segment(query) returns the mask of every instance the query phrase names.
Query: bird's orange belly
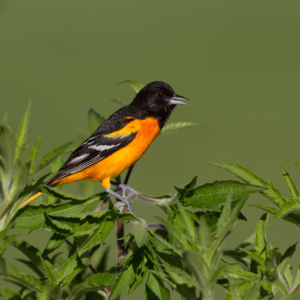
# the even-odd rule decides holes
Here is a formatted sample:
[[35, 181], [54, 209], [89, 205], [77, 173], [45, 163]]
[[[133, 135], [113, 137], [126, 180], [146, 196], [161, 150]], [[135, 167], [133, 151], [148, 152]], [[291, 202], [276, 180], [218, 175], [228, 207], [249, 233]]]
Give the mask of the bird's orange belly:
[[147, 118], [143, 120], [139, 120], [139, 124], [140, 128], [134, 140], [129, 144], [123, 148], [122, 148], [103, 160], [79, 172], [66, 177], [61, 180], [60, 183], [61, 184], [77, 181], [85, 179], [90, 179], [97, 182], [102, 181], [103, 188], [110, 187], [110, 180], [118, 176], [125, 170], [135, 163], [141, 158], [155, 138], [159, 135], [160, 131], [158, 124], [158, 120], [153, 118]]

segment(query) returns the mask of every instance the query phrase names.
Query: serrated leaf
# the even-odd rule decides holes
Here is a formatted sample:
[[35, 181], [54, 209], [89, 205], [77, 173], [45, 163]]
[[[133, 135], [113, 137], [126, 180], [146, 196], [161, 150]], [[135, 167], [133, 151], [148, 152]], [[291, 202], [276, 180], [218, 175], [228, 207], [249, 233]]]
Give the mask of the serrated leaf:
[[52, 218], [46, 213], [45, 214], [45, 223], [49, 228], [53, 232], [58, 234], [67, 236], [73, 233], [73, 227], [66, 224], [64, 224]]
[[27, 257], [29, 258], [31, 262], [35, 264], [38, 268], [44, 272], [44, 265], [41, 257], [42, 255], [40, 251], [35, 247], [26, 242], [19, 239], [18, 239], [14, 241], [12, 245], [20, 251]]
[[292, 199], [299, 199], [299, 193], [294, 182], [291, 177], [282, 166], [280, 166], [284, 177], [285, 182], [290, 194]]
[[69, 142], [49, 152], [42, 158], [40, 162], [37, 166], [32, 173], [32, 174], [36, 173], [41, 170], [45, 167], [51, 163], [68, 148], [72, 143], [73, 142]]
[[145, 266], [145, 262], [143, 261], [142, 261], [139, 267], [136, 271], [136, 276], [134, 282], [130, 285], [128, 293], [128, 297], [135, 289], [142, 284], [147, 272], [146, 272], [147, 270]]
[[261, 209], [265, 211], [270, 213], [275, 214], [277, 213], [277, 209], [273, 207], [264, 205], [253, 204], [249, 204], [249, 206], [256, 207]]
[[75, 275], [73, 277], [81, 270], [81, 265], [79, 257], [78, 259], [78, 254], [76, 253], [71, 257], [67, 259], [67, 260], [62, 266], [58, 276], [57, 281], [59, 283], [65, 283], [66, 279], [71, 275]]
[[41, 281], [33, 276], [29, 274], [27, 274], [23, 272], [19, 272], [17, 273], [7, 273], [6, 276], [12, 278], [23, 286], [27, 287], [37, 292], [41, 292], [43, 288], [43, 285]]
[[46, 246], [43, 252], [43, 257], [45, 257], [47, 256], [55, 250], [64, 243], [65, 239], [66, 239], [65, 235], [61, 235], [61, 234], [54, 233], [50, 238], [48, 241]]
[[282, 257], [281, 262], [285, 261], [284, 260], [288, 258], [289, 260], [295, 252], [296, 251], [296, 247], [298, 242], [296, 242], [296, 243], [289, 247], [286, 251]]
[[[286, 199], [286, 201], [281, 206], [278, 210], [275, 215], [270, 222], [269, 225], [273, 224], [275, 221], [281, 218], [287, 217], [289, 214], [298, 215], [300, 211], [300, 202], [293, 200]], [[293, 222], [299, 226], [300, 226], [300, 223], [296, 220]]]
[[44, 206], [46, 205], [41, 205], [37, 207], [31, 206], [26, 207], [17, 217], [15, 221], [15, 228], [26, 229], [30, 231], [37, 230], [45, 225], [45, 220], [44, 215], [45, 211], [49, 216], [65, 216], [74, 214], [79, 213], [83, 213], [94, 209], [99, 203], [99, 198], [96, 197], [85, 202], [72, 201], [66, 204], [58, 205], [52, 205]]
[[187, 210], [188, 209], [183, 208], [183, 206], [178, 203], [177, 206], [179, 210], [180, 214], [180, 217], [182, 221], [183, 226], [188, 236], [196, 243], [198, 242], [198, 235], [195, 228], [194, 221], [191, 216], [192, 214], [193, 213]]
[[41, 140], [43, 135], [40, 135], [36, 142], [33, 146], [30, 154], [28, 160], [29, 165], [30, 163], [29, 172], [31, 174], [33, 174], [34, 170], [34, 168], [38, 153], [40, 146]]
[[[218, 222], [214, 240], [210, 248], [210, 252], [215, 254], [215, 256], [221, 258], [220, 255], [221, 255], [222, 247], [219, 246], [222, 245], [224, 239], [231, 230], [240, 211], [248, 198], [245, 194], [237, 203], [233, 209], [231, 211], [229, 215], [230, 205], [230, 199], [228, 198], [227, 202], [223, 210], [219, 221]], [[220, 220], [227, 214], [227, 218], [222, 222]], [[216, 254], [219, 253], [218, 255]]]
[[38, 300], [47, 300], [48, 292], [47, 294], [48, 290], [46, 286], [45, 286], [37, 299]]
[[27, 136], [28, 129], [29, 115], [31, 105], [31, 101], [29, 101], [29, 103], [25, 112], [23, 119], [19, 128], [19, 132], [18, 132], [16, 140], [15, 159], [18, 160], [21, 154], [24, 149], [25, 144]]
[[145, 292], [146, 298], [148, 300], [171, 300], [169, 290], [164, 286], [163, 282], [160, 278], [155, 275], [151, 273], [149, 273], [148, 278], [146, 284], [146, 288]]
[[137, 223], [132, 229], [132, 233], [135, 239], [137, 246], [140, 248], [145, 245], [146, 241], [147, 243], [148, 235], [148, 229], [147, 225], [145, 221], [144, 221]]
[[205, 260], [201, 257], [200, 253], [198, 253], [194, 251], [185, 251], [183, 257], [183, 262], [187, 269], [189, 274], [194, 274], [195, 278], [199, 284], [203, 284], [202, 278], [207, 276], [208, 265], [206, 264]]
[[243, 251], [249, 255], [252, 259], [256, 261], [263, 266], [265, 266], [265, 262], [263, 258], [260, 257], [260, 256], [253, 252], [246, 250], [242, 248], [239, 249], [242, 251]]
[[184, 130], [188, 129], [202, 126], [206, 126], [207, 125], [197, 123], [185, 122], [179, 122], [175, 123], [171, 123], [164, 126], [160, 133], [161, 135], [166, 134], [173, 133]]
[[110, 273], [99, 273], [93, 275], [89, 277], [81, 283], [77, 284], [73, 286], [71, 294], [68, 300], [74, 299], [74, 298], [85, 294], [89, 292], [95, 292], [104, 287], [112, 285], [115, 281], [117, 277], [117, 275]]
[[265, 213], [260, 219], [256, 226], [255, 238], [256, 246], [255, 244], [255, 249], [257, 253], [258, 254], [265, 259], [266, 259], [266, 253], [263, 253], [264, 250], [266, 250], [266, 242], [265, 238], [266, 234], [265, 228], [266, 226], [266, 222], [267, 214]]
[[69, 226], [72, 227], [72, 235], [73, 233], [77, 233], [79, 232], [84, 233], [90, 230], [94, 230], [100, 224], [104, 222], [106, 217], [110, 217], [110, 215], [108, 211], [104, 212], [89, 213], [77, 214], [72, 214], [74, 215], [64, 217], [60, 216], [52, 216], [52, 219]]
[[232, 200], [238, 199], [244, 196], [252, 193], [259, 192], [265, 189], [264, 187], [257, 186], [245, 184], [235, 181], [216, 181], [213, 183], [209, 183], [198, 187], [191, 190], [187, 192], [182, 193], [180, 189], [176, 188], [180, 194], [179, 201], [185, 206], [191, 206], [194, 208], [200, 208], [203, 210], [211, 209], [211, 210], [219, 211], [219, 204], [226, 202], [226, 199], [232, 190]]
[[46, 272], [47, 277], [49, 280], [51, 288], [51, 290], [54, 290], [57, 285], [56, 279], [58, 278], [58, 271], [54, 265], [49, 261], [45, 259], [41, 259], [43, 260], [44, 268]]
[[113, 299], [115, 298], [127, 289], [131, 285], [135, 278], [135, 273], [132, 264], [130, 264], [127, 269], [123, 268], [111, 291], [111, 293], [109, 299]]
[[14, 167], [15, 157], [15, 139], [13, 133], [9, 127], [0, 126], [0, 168], [0, 172], [1, 170], [0, 177], [0, 182], [2, 186], [2, 190], [0, 194], [2, 199], [2, 201], [6, 201], [11, 200], [6, 196], [11, 194], [9, 188], [10, 184], [10, 180], [12, 180]]
[[41, 191], [44, 193], [53, 197], [63, 200], [68, 200], [83, 201], [87, 201], [91, 199], [98, 198], [103, 199], [106, 197], [107, 193], [100, 193], [87, 198], [85, 197], [81, 197], [74, 195], [71, 194], [64, 191], [60, 190], [56, 188], [51, 188], [46, 186], [41, 189]]
[[251, 281], [260, 280], [260, 274], [255, 274], [255, 273], [244, 270], [239, 264], [226, 264], [225, 267], [224, 272], [225, 270], [226, 275], [233, 279], [238, 279], [247, 280]]
[[145, 86], [138, 81], [136, 80], [126, 80], [124, 81], [119, 83], [116, 85], [125, 84], [123, 83], [127, 84], [133, 88], [136, 93], [137, 93]]
[[15, 235], [8, 236], [4, 239], [0, 245], [0, 256], [2, 256], [7, 249], [8, 247], [19, 234], [15, 234]]
[[98, 113], [95, 110], [91, 108], [88, 113], [88, 121], [91, 134], [92, 133], [96, 132], [95, 131], [106, 119]]
[[115, 220], [107, 219], [100, 224], [99, 225], [98, 229], [96, 229], [90, 237], [78, 250], [78, 254], [81, 255], [86, 251], [99, 244], [102, 244], [110, 233], [113, 228], [114, 228], [115, 224]]
[[261, 193], [273, 202], [279, 206], [284, 202], [281, 195], [277, 189], [273, 187], [273, 183], [271, 181], [267, 182], [265, 182], [262, 178], [257, 176], [249, 170], [240, 166], [236, 164], [226, 163], [214, 163], [210, 165], [217, 166], [226, 170], [237, 176], [237, 177], [250, 184], [260, 186], [267, 188], [267, 190], [260, 191]]

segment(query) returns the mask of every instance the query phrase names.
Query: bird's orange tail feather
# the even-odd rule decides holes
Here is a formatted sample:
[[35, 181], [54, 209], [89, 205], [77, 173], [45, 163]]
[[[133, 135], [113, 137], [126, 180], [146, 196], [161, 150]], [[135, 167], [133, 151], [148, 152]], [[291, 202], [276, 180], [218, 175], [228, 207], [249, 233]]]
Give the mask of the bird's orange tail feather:
[[40, 192], [38, 192], [33, 195], [23, 203], [20, 207], [21, 209], [23, 207], [30, 202], [36, 198], [40, 195], [42, 194], [41, 190]]

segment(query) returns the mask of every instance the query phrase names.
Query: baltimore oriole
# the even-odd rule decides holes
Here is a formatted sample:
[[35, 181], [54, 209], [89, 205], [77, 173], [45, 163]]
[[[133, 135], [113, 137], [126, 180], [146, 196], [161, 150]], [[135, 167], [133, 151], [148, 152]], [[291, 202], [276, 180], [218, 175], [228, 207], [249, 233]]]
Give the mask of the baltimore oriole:
[[[116, 197], [131, 208], [130, 203], [124, 197], [117, 194], [110, 189], [111, 184], [110, 180], [116, 177], [138, 161], [143, 155], [160, 132], [175, 106], [179, 104], [187, 104], [178, 100], [188, 100], [187, 98], [177, 95], [169, 85], [163, 82], [157, 81], [148, 84], [139, 92], [130, 104], [118, 110], [99, 126], [96, 131], [73, 152], [59, 171], [45, 186], [54, 187], [63, 184], [74, 182], [86, 179], [90, 179], [96, 182], [102, 182], [102, 186], [107, 192]], [[22, 207], [43, 193], [39, 191], [26, 200], [21, 206]]]

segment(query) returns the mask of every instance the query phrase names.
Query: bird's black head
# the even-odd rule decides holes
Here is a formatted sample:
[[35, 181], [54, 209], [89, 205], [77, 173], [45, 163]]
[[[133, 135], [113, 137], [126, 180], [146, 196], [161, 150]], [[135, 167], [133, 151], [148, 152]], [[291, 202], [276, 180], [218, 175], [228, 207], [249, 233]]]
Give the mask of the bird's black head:
[[139, 91], [131, 104], [140, 108], [144, 111], [148, 113], [148, 115], [152, 115], [161, 119], [161, 123], [162, 127], [168, 118], [170, 114], [177, 104], [182, 104], [186, 105], [187, 104], [179, 100], [189, 100], [186, 98], [176, 94], [172, 88], [172, 87], [165, 83], [160, 81], [156, 81], [146, 85], [143, 89]]

